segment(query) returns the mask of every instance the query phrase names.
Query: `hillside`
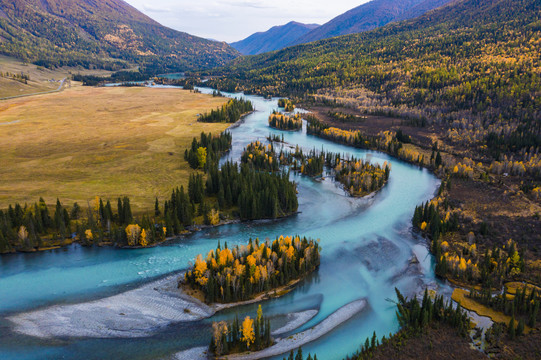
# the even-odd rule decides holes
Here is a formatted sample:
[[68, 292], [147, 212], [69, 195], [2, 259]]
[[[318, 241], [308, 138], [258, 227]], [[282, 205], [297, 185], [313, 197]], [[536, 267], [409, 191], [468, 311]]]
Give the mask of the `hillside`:
[[134, 63], [150, 70], [162, 71], [167, 70], [180, 70], [223, 65], [239, 54], [227, 44], [207, 40], [164, 27], [121, 0], [0, 0], [0, 53], [48, 67], [69, 66], [97, 67], [112, 70], [125, 68]]
[[518, 152], [541, 146], [541, 96], [540, 54], [541, 34], [541, 2], [533, 0], [465, 0], [446, 5], [416, 19], [389, 25], [369, 32], [339, 37], [289, 48], [273, 53], [238, 59], [226, 72], [227, 78], [213, 81], [213, 85], [264, 94], [304, 96], [316, 92], [330, 94], [352, 100], [364, 109], [374, 108], [419, 122], [445, 124], [450, 141], [463, 143], [488, 155], [498, 157], [499, 153]]
[[373, 0], [350, 10], [343, 14], [338, 16], [321, 26], [294, 41], [293, 44], [298, 44], [307, 43], [337, 36], [363, 32], [383, 26], [393, 21], [413, 18], [422, 14], [429, 10], [436, 8], [448, 2], [449, 0]]
[[279, 26], [275, 26], [264, 32], [258, 32], [251, 35], [243, 40], [229, 44], [234, 48], [244, 55], [255, 55], [284, 48], [297, 39], [302, 36], [317, 28], [320, 25], [314, 24], [304, 24], [292, 21], [284, 25]]

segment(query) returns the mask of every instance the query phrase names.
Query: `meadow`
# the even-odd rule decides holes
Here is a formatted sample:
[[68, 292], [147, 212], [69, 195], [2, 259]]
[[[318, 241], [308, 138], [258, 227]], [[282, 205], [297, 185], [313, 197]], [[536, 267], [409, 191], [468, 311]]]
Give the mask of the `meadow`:
[[135, 213], [153, 209], [155, 197], [163, 201], [175, 186], [187, 185], [190, 169], [183, 157], [184, 151], [191, 143], [192, 139], [203, 131], [218, 134], [227, 128], [228, 124], [197, 122], [197, 114], [203, 113], [222, 105], [227, 99], [176, 89], [110, 87], [93, 88], [77, 86], [66, 89], [60, 93], [20, 98], [0, 102], [0, 151], [1, 157], [0, 186], [0, 209], [16, 202], [33, 204], [41, 195], [48, 204], [55, 204], [57, 196], [65, 206], [70, 206], [77, 201], [84, 209], [96, 196], [113, 200], [122, 196], [129, 196]]
[[[0, 73], [4, 76], [0, 75], [0, 98], [23, 95], [27, 95], [42, 92], [57, 90], [60, 84], [60, 80], [67, 78], [72, 74], [109, 76], [112, 72], [104, 70], [92, 70], [80, 68], [66, 67], [61, 67], [53, 69], [49, 69], [20, 61], [20, 60], [11, 57], [0, 55]], [[15, 80], [10, 76], [6, 76], [6, 73], [19, 75], [24, 74], [30, 78], [26, 82]], [[72, 82], [73, 86], [78, 84]]]

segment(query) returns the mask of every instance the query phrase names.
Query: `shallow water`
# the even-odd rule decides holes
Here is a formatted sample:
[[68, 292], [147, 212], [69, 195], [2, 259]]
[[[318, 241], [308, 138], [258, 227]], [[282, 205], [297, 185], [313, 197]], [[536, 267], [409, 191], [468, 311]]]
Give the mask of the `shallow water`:
[[[360, 298], [367, 298], [368, 306], [364, 311], [322, 338], [304, 347], [303, 353], [317, 353], [319, 359], [340, 359], [356, 350], [374, 330], [380, 336], [398, 330], [398, 324], [395, 315], [394, 288], [398, 287], [403, 293], [412, 294], [427, 286], [440, 286], [434, 278], [432, 260], [422, 239], [411, 232], [410, 220], [415, 206], [433, 197], [440, 181], [427, 171], [377, 152], [359, 150], [336, 144], [299, 132], [283, 132], [269, 128], [267, 124], [268, 115], [277, 107], [277, 101], [249, 96], [258, 111], [246, 117], [241, 125], [232, 129], [233, 147], [227, 158], [237, 160], [246, 144], [257, 139], [264, 141], [270, 133], [282, 135], [287, 143], [304, 147], [344, 153], [363, 158], [369, 156], [373, 162], [391, 162], [392, 168], [389, 183], [370, 200], [349, 198], [340, 187], [329, 178], [319, 181], [296, 175], [291, 175], [298, 184], [300, 213], [287, 219], [228, 225], [202, 231], [155, 248], [132, 250], [105, 248], [84, 248], [77, 245], [36, 254], [15, 254], [0, 257], [0, 358], [5, 359], [81, 359], [123, 358], [136, 359], [167, 358], [176, 352], [208, 344], [212, 319], [231, 319], [234, 315], [255, 314], [256, 304], [220, 312], [210, 319], [189, 323], [172, 324], [149, 337], [133, 339], [88, 339], [82, 338], [40, 339], [15, 333], [6, 317], [22, 312], [59, 304], [82, 303], [120, 293], [187, 267], [197, 254], [206, 252], [220, 241], [229, 245], [244, 244], [249, 238], [272, 239], [279, 235], [299, 234], [320, 239], [322, 249], [319, 273], [312, 275], [293, 291], [282, 298], [267, 301], [262, 304], [265, 313], [273, 316], [273, 329], [283, 325], [284, 314], [312, 309], [319, 310], [318, 314], [295, 332], [314, 326], [343, 305]], [[414, 253], [420, 261], [420, 265], [409, 265]]]

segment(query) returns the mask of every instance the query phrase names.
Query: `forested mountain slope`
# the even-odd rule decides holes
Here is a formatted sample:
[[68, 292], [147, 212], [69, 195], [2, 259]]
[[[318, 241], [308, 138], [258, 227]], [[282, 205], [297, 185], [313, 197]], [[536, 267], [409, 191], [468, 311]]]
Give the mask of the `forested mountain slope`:
[[121, 0], [0, 0], [0, 53], [12, 56], [46, 66], [77, 66], [118, 69], [127, 67], [129, 63], [162, 70], [180, 70], [193, 68], [219, 66], [238, 56], [237, 52], [227, 44], [207, 40], [164, 27]]
[[306, 43], [329, 38], [337, 36], [363, 32], [383, 26], [393, 21], [413, 18], [442, 5], [450, 0], [373, 0], [348, 11], [334, 18], [328, 22], [294, 41], [291, 45]]
[[275, 26], [264, 32], [255, 33], [240, 41], [232, 43], [230, 45], [244, 55], [254, 55], [281, 49], [287, 46], [292, 42], [319, 26], [316, 24], [304, 24], [292, 21], [284, 25], [279, 26]]
[[336, 97], [355, 99], [356, 103], [371, 109], [378, 108], [409, 119], [444, 124], [448, 129], [448, 136], [451, 141], [463, 142], [476, 147], [484, 147], [494, 155], [504, 152], [531, 151], [540, 147], [541, 110], [541, 2], [537, 0], [463, 0], [446, 5], [415, 19], [393, 24], [365, 33], [339, 37], [285, 49], [277, 52], [239, 59], [222, 72], [227, 77], [210, 82], [215, 86], [263, 94], [303, 96], [312, 93], [326, 93]]

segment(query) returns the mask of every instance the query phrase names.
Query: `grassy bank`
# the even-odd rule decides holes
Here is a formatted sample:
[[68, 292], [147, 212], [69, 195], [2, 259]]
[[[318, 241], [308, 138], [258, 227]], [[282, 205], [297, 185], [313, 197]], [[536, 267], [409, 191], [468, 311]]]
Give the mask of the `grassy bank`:
[[197, 114], [203, 113], [222, 105], [226, 100], [220, 97], [213, 97], [177, 89], [128, 88], [102, 88], [72, 87], [61, 93], [3, 101], [0, 105], [0, 151], [2, 155], [2, 171], [0, 175], [0, 208], [5, 208], [11, 203], [34, 203], [41, 196], [49, 203], [55, 203], [57, 196], [67, 205], [76, 201], [83, 206], [96, 196], [113, 199], [129, 195], [135, 212], [150, 210], [154, 204], [154, 198], [169, 196], [173, 187], [187, 185], [190, 171], [182, 155], [193, 139], [203, 131], [217, 133], [222, 131], [229, 125], [220, 123], [212, 124], [196, 122]]

